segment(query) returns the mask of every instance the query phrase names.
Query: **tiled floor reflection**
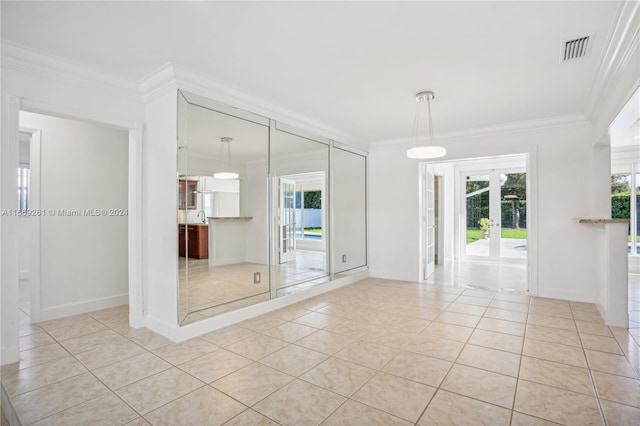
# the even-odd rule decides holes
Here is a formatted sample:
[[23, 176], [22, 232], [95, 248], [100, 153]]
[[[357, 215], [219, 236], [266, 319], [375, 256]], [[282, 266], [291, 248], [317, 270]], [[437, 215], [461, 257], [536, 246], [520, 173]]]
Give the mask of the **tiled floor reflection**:
[[[637, 425], [640, 418], [640, 347], [637, 329], [606, 328], [594, 305], [468, 288], [459, 288], [374, 279], [367, 279], [285, 308], [177, 345], [147, 329], [128, 328], [126, 306], [31, 325], [26, 314], [21, 318], [21, 362], [2, 367], [2, 385], [24, 425], [148, 424], [161, 425], [374, 425], [509, 425], [580, 424]], [[630, 298], [638, 302], [637, 285]]]
[[[179, 280], [181, 312], [190, 313], [182, 324], [186, 324], [232, 310], [262, 302], [270, 299], [269, 288], [269, 265], [246, 262], [210, 267], [207, 259], [191, 259], [179, 258]], [[329, 281], [326, 271], [326, 254], [321, 252], [297, 250], [295, 260], [272, 266], [272, 282], [278, 297], [305, 289]], [[256, 271], [261, 274], [261, 282], [257, 284], [253, 283]]]

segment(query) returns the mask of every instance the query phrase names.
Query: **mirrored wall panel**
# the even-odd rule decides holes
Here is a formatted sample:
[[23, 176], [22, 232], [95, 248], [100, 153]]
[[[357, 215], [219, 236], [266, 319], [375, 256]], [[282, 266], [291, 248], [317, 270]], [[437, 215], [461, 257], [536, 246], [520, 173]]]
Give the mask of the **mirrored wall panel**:
[[271, 210], [274, 217], [272, 256], [272, 287], [274, 294], [278, 297], [308, 288], [329, 281], [329, 229], [328, 216], [329, 140], [301, 136], [298, 131], [276, 123], [272, 136], [270, 154], [270, 173], [272, 185]]
[[366, 178], [367, 174], [366, 161], [366, 156], [344, 148], [338, 148], [337, 143], [332, 152], [331, 164], [333, 177], [332, 192], [332, 199], [334, 235], [333, 266], [335, 274], [347, 273], [351, 271], [356, 271], [367, 266], [367, 195]]
[[356, 153], [330, 140], [264, 117], [188, 93], [178, 92], [178, 133], [176, 197], [177, 229], [179, 324], [183, 325], [330, 282], [336, 275], [366, 267], [366, 155]]
[[242, 117], [231, 115], [220, 106], [221, 111], [212, 109], [210, 105], [201, 105], [190, 102], [184, 94], [180, 94], [179, 117], [182, 123], [179, 127], [178, 171], [178, 234], [180, 323], [185, 324], [214, 315], [270, 299], [268, 250], [267, 207], [267, 161], [269, 141], [268, 119], [247, 114]]

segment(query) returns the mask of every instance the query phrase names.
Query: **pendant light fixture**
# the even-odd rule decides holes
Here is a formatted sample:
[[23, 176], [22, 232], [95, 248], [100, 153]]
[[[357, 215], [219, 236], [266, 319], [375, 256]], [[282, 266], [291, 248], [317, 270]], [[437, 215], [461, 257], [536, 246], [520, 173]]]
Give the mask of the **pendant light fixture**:
[[446, 148], [439, 146], [433, 144], [433, 130], [431, 112], [431, 101], [436, 97], [433, 91], [424, 91], [416, 94], [416, 99], [417, 103], [412, 136], [412, 142], [416, 142], [424, 132], [428, 133], [428, 144], [424, 146], [413, 147], [407, 150], [407, 157], [414, 159], [432, 159], [442, 157], [446, 155]]
[[231, 171], [230, 160], [230, 156], [231, 144], [233, 140], [231, 137], [222, 137], [220, 139], [223, 144], [223, 150], [226, 150], [226, 164], [225, 169], [226, 171], [216, 173], [212, 174], [215, 179], [226, 179], [224, 180], [238, 179], [239, 175], [236, 173]]

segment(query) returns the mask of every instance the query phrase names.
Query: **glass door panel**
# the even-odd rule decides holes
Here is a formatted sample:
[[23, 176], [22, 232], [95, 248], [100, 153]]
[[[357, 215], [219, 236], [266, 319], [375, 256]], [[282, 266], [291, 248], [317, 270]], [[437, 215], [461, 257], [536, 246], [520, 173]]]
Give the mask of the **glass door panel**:
[[465, 177], [465, 196], [466, 222], [464, 227], [466, 240], [464, 252], [466, 256], [483, 257], [490, 257], [490, 244], [491, 230], [490, 197], [491, 193], [490, 178], [489, 174], [467, 174]]
[[501, 214], [500, 245], [500, 257], [515, 259], [526, 259], [527, 253], [527, 230], [526, 205], [527, 201], [526, 194], [526, 173], [501, 173], [500, 200]]

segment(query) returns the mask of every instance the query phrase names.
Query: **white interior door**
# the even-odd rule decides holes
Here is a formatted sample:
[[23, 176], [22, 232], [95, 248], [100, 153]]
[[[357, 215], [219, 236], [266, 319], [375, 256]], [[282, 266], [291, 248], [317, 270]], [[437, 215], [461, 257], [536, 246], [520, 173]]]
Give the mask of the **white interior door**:
[[295, 181], [283, 178], [279, 178], [279, 221], [278, 225], [279, 233], [279, 263], [285, 263], [295, 260], [295, 250], [296, 246], [295, 231]]
[[423, 172], [423, 206], [422, 217], [424, 233], [423, 240], [422, 258], [423, 269], [423, 279], [427, 279], [435, 271], [435, 260], [436, 238], [435, 233], [436, 229], [435, 216], [435, 203], [434, 180], [434, 173], [426, 166], [425, 174]]

